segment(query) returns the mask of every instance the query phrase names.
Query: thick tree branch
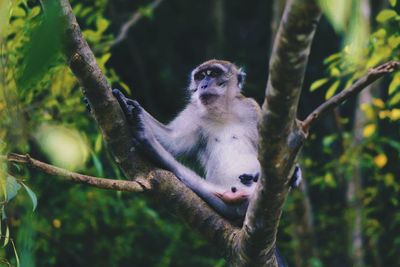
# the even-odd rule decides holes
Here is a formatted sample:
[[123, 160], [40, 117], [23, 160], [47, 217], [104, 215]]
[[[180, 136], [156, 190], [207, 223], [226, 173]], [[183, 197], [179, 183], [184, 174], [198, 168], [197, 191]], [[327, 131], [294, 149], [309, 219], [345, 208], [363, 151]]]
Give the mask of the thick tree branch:
[[84, 89], [84, 93], [91, 104], [92, 112], [108, 146], [114, 154], [117, 164], [123, 169], [125, 176], [131, 179], [144, 176], [151, 185], [152, 190], [146, 191], [150, 193], [162, 203], [182, 217], [193, 229], [198, 231], [205, 237], [221, 248], [228, 249], [228, 239], [237, 229], [221, 217], [193, 192], [182, 184], [176, 177], [169, 172], [158, 170], [153, 171], [149, 164], [136, 155], [125, 118], [119, 105], [113, 96], [105, 77], [101, 72], [89, 47], [84, 39], [67, 0], [58, 0], [62, 7], [62, 14], [66, 19], [66, 42], [65, 55], [73, 72]]
[[23, 155], [12, 153], [7, 156], [0, 155], [0, 160], [6, 160], [13, 163], [26, 165], [33, 168], [50, 175], [59, 176], [68, 181], [75, 183], [91, 186], [102, 189], [123, 191], [132, 192], [141, 192], [146, 191], [151, 189], [151, 186], [149, 182], [143, 178], [138, 178], [134, 181], [118, 180], [113, 179], [101, 178], [85, 175], [74, 172], [69, 171], [43, 162], [35, 159], [27, 155]]
[[302, 129], [306, 133], [308, 133], [310, 126], [318, 120], [323, 114], [332, 110], [351, 97], [357, 94], [374, 82], [382, 77], [387, 74], [399, 69], [400, 67], [400, 62], [395, 61], [391, 61], [369, 70], [367, 74], [356, 81], [353, 85], [337, 94], [316, 108], [313, 112], [309, 114], [306, 118], [301, 124]]
[[86, 41], [84, 40], [79, 26], [67, 0], [58, 0], [62, 8], [62, 14], [66, 20], [65, 49], [65, 55], [72, 71], [78, 79], [80, 84], [84, 89], [84, 93], [90, 103], [93, 116], [99, 125], [105, 140], [113, 154], [116, 161], [122, 169], [128, 178], [133, 178], [139, 170], [143, 174], [150, 170], [149, 164], [144, 161], [135, 152], [130, 150], [133, 146], [132, 140], [122, 111], [118, 103], [112, 94], [110, 86], [96, 63], [95, 58]]
[[[117, 45], [123, 41], [127, 36], [129, 31], [138, 21], [144, 17], [143, 10], [139, 10], [132, 14], [132, 15], [128, 21], [127, 21], [122, 25], [118, 34], [111, 45], [111, 47]], [[151, 9], [149, 10], [153, 11], [165, 0], [154, 0], [153, 2], [149, 4], [146, 8]]]
[[263, 112], [259, 130], [260, 134], [259, 157], [262, 168], [262, 175], [255, 194], [251, 200], [242, 230], [236, 238], [233, 255], [238, 255], [234, 264], [238, 266], [277, 266], [273, 251], [278, 226], [284, 202], [289, 189], [288, 182], [290, 173], [293, 168], [294, 162], [305, 138], [304, 134], [298, 129], [296, 122], [296, 116], [299, 98], [310, 49], [316, 26], [320, 16], [320, 11], [315, 1], [311, 0], [289, 0], [285, 9], [275, 41], [272, 56], [270, 62], [270, 68], [265, 100], [263, 106]]

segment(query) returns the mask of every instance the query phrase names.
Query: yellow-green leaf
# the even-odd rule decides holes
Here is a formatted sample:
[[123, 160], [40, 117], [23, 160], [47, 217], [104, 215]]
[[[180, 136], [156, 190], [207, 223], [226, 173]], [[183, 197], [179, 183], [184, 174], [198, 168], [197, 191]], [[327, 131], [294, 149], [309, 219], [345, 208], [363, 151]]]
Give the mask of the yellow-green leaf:
[[385, 106], [384, 102], [380, 99], [378, 98], [374, 98], [372, 101], [373, 105], [379, 108], [384, 108]]
[[334, 95], [338, 88], [340, 84], [340, 80], [336, 81], [330, 86], [325, 95], [325, 99], [329, 99], [330, 98]]
[[320, 79], [313, 82], [310, 87], [310, 92], [312, 92], [319, 88], [326, 83], [329, 79], [327, 78], [322, 78], [324, 79]]
[[377, 167], [381, 168], [385, 166], [386, 165], [388, 160], [386, 155], [382, 153], [374, 157], [374, 163]]
[[393, 7], [395, 7], [397, 2], [397, 0], [389, 0], [390, 5]]
[[3, 247], [5, 247], [8, 243], [10, 238], [9, 234], [10, 236], [9, 228], [7, 224], [6, 225], [6, 231], [4, 236], [4, 240]]
[[103, 33], [108, 27], [110, 23], [109, 22], [109, 21], [104, 18], [101, 18], [101, 17], [96, 20], [96, 24], [98, 32]]
[[9, 0], [1, 0], [0, 3], [0, 41], [1, 43], [1, 39], [4, 38], [7, 31], [5, 30], [8, 28], [9, 24], [9, 13], [11, 9], [11, 1]]
[[397, 16], [397, 14], [394, 10], [384, 9], [386, 10], [382, 10], [377, 16], [376, 20], [381, 23], [386, 21], [392, 18]]
[[389, 86], [388, 93], [389, 95], [393, 94], [400, 85], [400, 72], [399, 72], [395, 74]]
[[399, 103], [400, 101], [400, 92], [397, 93], [392, 97], [391, 98], [389, 101], [389, 105], [392, 106], [393, 106]]
[[373, 135], [376, 131], [376, 125], [374, 124], [369, 124], [365, 126], [363, 130], [363, 136], [367, 138]]
[[394, 49], [400, 44], [400, 36], [390, 36], [388, 39], [388, 43], [391, 48]]
[[335, 67], [330, 70], [330, 75], [334, 77], [339, 77], [340, 75], [340, 70], [337, 68]]

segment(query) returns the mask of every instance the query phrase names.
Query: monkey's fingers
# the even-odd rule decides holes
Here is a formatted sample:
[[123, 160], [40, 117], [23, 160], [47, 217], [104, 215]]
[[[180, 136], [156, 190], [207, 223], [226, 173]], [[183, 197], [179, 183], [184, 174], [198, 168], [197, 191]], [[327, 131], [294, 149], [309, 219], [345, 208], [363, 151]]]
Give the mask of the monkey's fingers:
[[127, 103], [131, 100], [127, 98], [126, 98], [121, 91], [117, 89], [113, 89], [112, 93], [116, 98], [120, 105], [126, 117], [129, 118], [131, 114], [131, 109], [129, 109], [129, 104]]
[[86, 107], [86, 109], [90, 114], [91, 110], [91, 107], [89, 102], [87, 98], [85, 97], [83, 97], [83, 101]]

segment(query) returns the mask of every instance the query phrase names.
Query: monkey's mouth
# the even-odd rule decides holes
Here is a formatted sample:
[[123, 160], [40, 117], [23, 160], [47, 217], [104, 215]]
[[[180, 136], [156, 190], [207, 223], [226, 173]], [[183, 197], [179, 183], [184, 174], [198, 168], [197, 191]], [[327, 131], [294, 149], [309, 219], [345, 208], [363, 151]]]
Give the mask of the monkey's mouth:
[[200, 99], [203, 104], [206, 105], [213, 103], [219, 96], [220, 95], [209, 93], [204, 93], [200, 95]]

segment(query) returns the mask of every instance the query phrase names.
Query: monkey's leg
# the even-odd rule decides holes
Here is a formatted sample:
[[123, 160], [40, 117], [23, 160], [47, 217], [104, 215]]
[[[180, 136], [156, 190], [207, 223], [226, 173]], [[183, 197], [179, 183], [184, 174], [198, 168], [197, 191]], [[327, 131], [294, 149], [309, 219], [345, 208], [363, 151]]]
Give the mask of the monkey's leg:
[[114, 92], [125, 114], [127, 119], [130, 124], [130, 128], [134, 137], [135, 142], [140, 150], [152, 160], [162, 167], [174, 173], [178, 178], [180, 180], [220, 214], [225, 217], [231, 219], [236, 219], [242, 217], [245, 213], [248, 203], [247, 201], [239, 205], [229, 205], [216, 195], [216, 193], [225, 191], [224, 190], [208, 182], [199, 176], [194, 172], [177, 161], [157, 140], [151, 130], [146, 127], [143, 114], [144, 109], [135, 101], [126, 98], [118, 92]]

